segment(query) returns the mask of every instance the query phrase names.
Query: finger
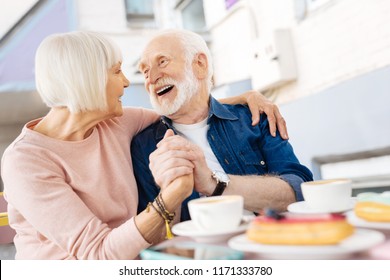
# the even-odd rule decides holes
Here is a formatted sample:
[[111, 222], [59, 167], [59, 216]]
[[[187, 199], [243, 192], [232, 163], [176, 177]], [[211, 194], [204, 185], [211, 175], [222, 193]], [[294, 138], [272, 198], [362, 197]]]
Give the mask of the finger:
[[249, 103], [248, 106], [252, 116], [252, 126], [257, 125], [259, 122], [260, 118], [261, 108], [256, 104]]
[[185, 166], [190, 168], [194, 168], [195, 166], [193, 162], [189, 159], [187, 159], [179, 157], [171, 157], [164, 155], [163, 156], [155, 158], [151, 158], [149, 165], [150, 170], [151, 170], [153, 175], [157, 175], [162, 174], [168, 169]]
[[289, 139], [286, 122], [284, 118], [282, 116], [278, 108], [276, 106], [275, 109], [275, 113], [277, 124], [278, 129], [280, 134], [283, 139], [287, 140]]
[[179, 136], [172, 136], [172, 137], [165, 139], [164, 139], [158, 144], [157, 148], [163, 150], [161, 151], [172, 150], [192, 150], [192, 148], [193, 144], [191, 142], [184, 138]]
[[274, 137], [276, 136], [276, 119], [274, 110], [274, 106], [270, 106], [272, 107], [266, 107], [264, 111], [267, 116], [268, 121], [269, 125], [269, 130], [271, 135]]
[[281, 136], [284, 140], [288, 140], [289, 138], [288, 132], [287, 130], [287, 126], [285, 121], [284, 118], [281, 118], [279, 121], [279, 118], [277, 124], [279, 132], [280, 132]]
[[149, 155], [149, 162], [153, 164], [160, 164], [160, 163], [164, 164], [165, 161], [176, 159], [181, 159], [189, 161], [193, 161], [197, 158], [197, 154], [195, 152], [191, 151], [190, 152], [186, 151], [178, 150], [168, 150], [165, 152], [159, 152], [159, 149]]
[[171, 182], [180, 177], [186, 175], [192, 174], [192, 169], [187, 167], [181, 167], [177, 168], [171, 169], [165, 171], [163, 180], [155, 180], [156, 182], [160, 187], [160, 188], [164, 188], [168, 186]]
[[175, 135], [172, 129], [168, 129], [165, 133], [163, 138], [159, 143], [158, 142], [156, 146], [159, 147], [164, 140], [169, 139], [169, 138], [174, 136]]
[[153, 163], [150, 164], [150, 168], [154, 174], [163, 173], [168, 169], [181, 167], [185, 166], [190, 168], [194, 168], [196, 166], [190, 161], [185, 159], [179, 158], [173, 158], [162, 161], [157, 161]]
[[167, 138], [175, 135], [173, 130], [172, 129], [168, 129], [165, 133], [164, 138]]
[[186, 143], [190, 142], [189, 141], [183, 137], [178, 135], [170, 135], [170, 133], [166, 133], [164, 136], [164, 138], [156, 145], [158, 148], [163, 145], [167, 143], [173, 143], [183, 145]]

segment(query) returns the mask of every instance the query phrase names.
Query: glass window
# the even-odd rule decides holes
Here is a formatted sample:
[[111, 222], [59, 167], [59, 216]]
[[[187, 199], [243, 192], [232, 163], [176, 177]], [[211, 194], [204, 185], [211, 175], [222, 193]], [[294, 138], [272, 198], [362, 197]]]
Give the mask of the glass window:
[[203, 2], [202, 0], [192, 0], [192, 1], [187, 4], [189, 5], [187, 5], [181, 9], [183, 28], [186, 29], [190, 30], [194, 32], [204, 32], [206, 28], [206, 24], [204, 15]]
[[154, 0], [125, 0], [127, 19], [128, 22], [131, 27], [143, 27], [141, 28], [150, 27], [156, 27], [154, 13]]
[[306, 0], [307, 8], [310, 12], [311, 11], [315, 10], [328, 3], [331, 0]]

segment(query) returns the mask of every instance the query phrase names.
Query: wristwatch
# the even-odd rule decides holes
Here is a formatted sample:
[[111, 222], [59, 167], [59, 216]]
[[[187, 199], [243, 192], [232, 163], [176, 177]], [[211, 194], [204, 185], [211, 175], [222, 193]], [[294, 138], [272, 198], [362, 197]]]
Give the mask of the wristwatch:
[[212, 178], [216, 180], [217, 184], [215, 189], [211, 195], [212, 196], [217, 196], [222, 195], [222, 194], [228, 185], [230, 181], [230, 180], [229, 176], [225, 173], [220, 171], [213, 171], [212, 174]]

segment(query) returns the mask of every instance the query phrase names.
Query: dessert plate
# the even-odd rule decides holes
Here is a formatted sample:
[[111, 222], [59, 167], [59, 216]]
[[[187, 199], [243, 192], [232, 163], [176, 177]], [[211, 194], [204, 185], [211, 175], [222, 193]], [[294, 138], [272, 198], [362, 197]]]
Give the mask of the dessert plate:
[[374, 230], [362, 229], [356, 229], [354, 234], [339, 243], [335, 245], [325, 245], [321, 246], [317, 245], [316, 246], [310, 245], [305, 246], [283, 245], [268, 245], [254, 242], [247, 239], [246, 234], [242, 234], [232, 238], [228, 241], [228, 245], [232, 248], [238, 250], [257, 253], [261, 255], [261, 257], [269, 259], [347, 259], [351, 254], [361, 252], [371, 248], [381, 243], [385, 240], [385, 235], [382, 233]]
[[384, 230], [390, 230], [390, 222], [370, 222], [360, 218], [355, 215], [354, 211], [348, 211], [346, 214], [347, 219], [350, 224], [357, 227], [369, 228], [373, 229]]
[[190, 237], [196, 241], [203, 243], [207, 243], [222, 242], [227, 240], [233, 236], [243, 232], [248, 228], [249, 223], [245, 222], [241, 223], [236, 229], [228, 231], [206, 232], [198, 229], [191, 220], [189, 220], [177, 224], [172, 227], [172, 232], [177, 235]]
[[356, 202], [356, 198], [351, 198], [349, 203], [348, 206], [342, 209], [337, 209], [337, 211], [331, 211], [333, 210], [327, 211], [320, 211], [312, 209], [311, 209], [305, 201], [296, 202], [289, 205], [288, 205], [287, 209], [289, 212], [296, 213], [304, 214], [308, 213], [312, 214], [327, 213], [336, 213], [345, 212], [349, 210], [353, 209], [354, 206]]

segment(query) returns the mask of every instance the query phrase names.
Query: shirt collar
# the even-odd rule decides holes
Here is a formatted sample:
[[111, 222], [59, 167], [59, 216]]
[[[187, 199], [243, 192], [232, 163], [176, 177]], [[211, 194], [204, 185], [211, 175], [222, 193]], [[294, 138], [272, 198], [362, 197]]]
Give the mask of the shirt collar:
[[[213, 116], [220, 119], [231, 120], [237, 120], [238, 118], [233, 114], [223, 105], [210, 95], [210, 107], [208, 115], [208, 125], [210, 122], [210, 120]], [[172, 129], [173, 129], [176, 134], [178, 134], [176, 130], [173, 128], [172, 124], [172, 120], [165, 116], [161, 116], [161, 121], [164, 126], [159, 126], [157, 129], [156, 133], [156, 137], [158, 140], [163, 138], [167, 128]]]
[[208, 118], [208, 123], [210, 122], [210, 118], [213, 116], [214, 116], [221, 119], [230, 120], [237, 120], [238, 118], [227, 109], [226, 106], [223, 105], [214, 98], [211, 95], [210, 98], [210, 106]]

